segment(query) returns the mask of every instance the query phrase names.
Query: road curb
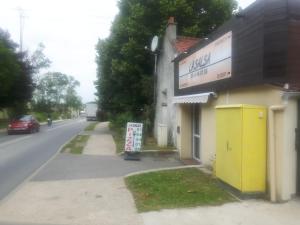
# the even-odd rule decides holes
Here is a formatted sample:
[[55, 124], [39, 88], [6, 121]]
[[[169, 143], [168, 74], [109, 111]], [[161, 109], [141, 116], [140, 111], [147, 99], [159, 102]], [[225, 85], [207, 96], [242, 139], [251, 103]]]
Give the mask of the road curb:
[[184, 165], [184, 166], [168, 167], [164, 168], [152, 169], [146, 170], [130, 173], [124, 176], [124, 178], [125, 178], [136, 175], [144, 174], [152, 172], [156, 172], [168, 170], [184, 169], [187, 168], [197, 168], [201, 169], [202, 168], [206, 168], [202, 165]]
[[[179, 151], [175, 149], [173, 150], [142, 150], [137, 153], [143, 154], [146, 153], [146, 154], [149, 153], [164, 153], [162, 154], [166, 153], [164, 154], [169, 153], [179, 153]], [[115, 154], [119, 155], [117, 156], [121, 156], [125, 154], [125, 151], [123, 151]]]
[[22, 188], [35, 176], [41, 171], [55, 158], [59, 155], [61, 151], [65, 146], [66, 145], [75, 137], [80, 133], [78, 132], [69, 139], [61, 146], [60, 147], [54, 155], [52, 156], [44, 163], [39, 167], [30, 175], [14, 189], [10, 192], [9, 192], [7, 196], [6, 196], [1, 200], [0, 201], [0, 206], [2, 205], [9, 200], [11, 196], [12, 196], [18, 191]]

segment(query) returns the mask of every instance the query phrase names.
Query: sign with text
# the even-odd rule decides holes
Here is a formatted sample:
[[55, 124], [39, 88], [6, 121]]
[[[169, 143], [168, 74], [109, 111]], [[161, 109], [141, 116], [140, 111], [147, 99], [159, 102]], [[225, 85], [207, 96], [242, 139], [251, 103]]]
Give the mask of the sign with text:
[[143, 124], [141, 123], [136, 123], [128, 122], [127, 125], [126, 135], [125, 146], [125, 151], [128, 152], [136, 152], [141, 150], [142, 138]]
[[228, 32], [216, 40], [194, 53], [179, 62], [179, 89], [182, 89], [206, 83], [227, 78], [231, 77], [231, 70], [232, 38], [232, 32]]

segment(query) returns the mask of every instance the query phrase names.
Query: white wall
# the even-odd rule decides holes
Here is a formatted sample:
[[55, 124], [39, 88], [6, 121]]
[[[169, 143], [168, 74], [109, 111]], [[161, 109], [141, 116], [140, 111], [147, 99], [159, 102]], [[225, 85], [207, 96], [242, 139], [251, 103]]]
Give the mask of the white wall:
[[176, 39], [176, 24], [170, 24], [167, 28], [166, 33], [163, 39], [161, 50], [158, 55], [157, 74], [156, 101], [155, 118], [154, 131], [154, 135], [157, 140], [157, 132], [159, 124], [163, 124], [167, 125], [168, 129], [168, 143], [176, 146], [176, 109], [176, 105], [172, 103], [174, 95], [174, 65], [172, 61], [176, 52], [171, 43]]

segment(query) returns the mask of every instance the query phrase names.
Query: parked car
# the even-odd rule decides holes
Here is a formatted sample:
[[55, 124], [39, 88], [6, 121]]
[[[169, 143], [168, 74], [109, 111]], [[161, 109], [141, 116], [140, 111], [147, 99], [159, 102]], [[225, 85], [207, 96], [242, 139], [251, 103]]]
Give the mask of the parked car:
[[7, 131], [8, 135], [15, 133], [30, 133], [39, 132], [40, 128], [40, 124], [39, 123], [35, 117], [31, 115], [24, 115], [17, 117], [11, 121], [8, 125]]

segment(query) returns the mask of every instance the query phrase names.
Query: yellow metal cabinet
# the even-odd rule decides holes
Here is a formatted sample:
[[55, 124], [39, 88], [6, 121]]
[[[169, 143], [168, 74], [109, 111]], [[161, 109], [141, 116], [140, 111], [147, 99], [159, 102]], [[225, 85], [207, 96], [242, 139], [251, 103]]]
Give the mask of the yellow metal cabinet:
[[223, 181], [234, 187], [242, 192], [264, 192], [266, 187], [266, 120], [266, 108], [260, 106], [246, 105], [228, 105], [224, 106], [217, 106], [216, 109], [216, 136], [217, 141], [216, 146], [216, 176]]

